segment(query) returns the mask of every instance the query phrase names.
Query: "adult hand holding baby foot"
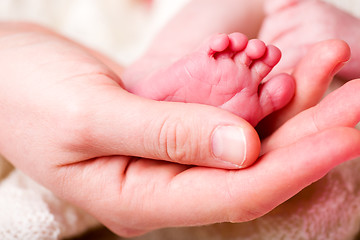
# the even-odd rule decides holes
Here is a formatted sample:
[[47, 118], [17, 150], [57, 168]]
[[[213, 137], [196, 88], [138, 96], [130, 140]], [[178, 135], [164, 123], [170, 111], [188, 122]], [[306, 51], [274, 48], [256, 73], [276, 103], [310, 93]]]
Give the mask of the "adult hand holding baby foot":
[[[356, 107], [355, 113], [350, 109], [352, 105], [360, 102], [357, 92], [360, 88], [359, 81], [354, 81], [334, 94], [330, 96], [315, 108], [305, 111], [300, 115], [290, 120], [280, 129], [264, 141], [262, 156], [255, 165], [239, 171], [198, 167], [190, 167], [169, 163], [163, 163], [142, 159], [132, 163], [129, 167], [121, 187], [117, 186], [111, 178], [104, 185], [110, 189], [106, 192], [95, 183], [90, 190], [105, 193], [113, 200], [101, 199], [96, 201], [101, 209], [88, 209], [113, 231], [120, 235], [127, 236], [137, 235], [159, 228], [179, 226], [192, 226], [223, 222], [241, 222], [250, 220], [261, 216], [285, 201], [310, 184], [319, 179], [336, 165], [359, 155], [360, 133], [351, 127], [360, 119], [360, 113]], [[298, 82], [315, 80], [324, 90], [332, 78], [333, 70], [339, 62], [346, 62], [349, 57], [349, 50], [342, 41], [322, 43], [307, 55], [295, 69], [294, 74]], [[319, 56], [328, 51], [329, 46], [338, 46], [332, 52], [334, 57], [320, 64], [319, 71], [309, 71], [314, 67], [305, 63], [319, 60]], [[100, 176], [106, 172], [111, 173], [106, 169], [113, 169], [113, 175], [117, 174], [117, 159], [113, 157], [112, 162], [106, 162], [107, 167], [103, 166], [102, 172], [96, 172], [100, 179], [106, 179]], [[303, 104], [293, 104], [287, 109], [292, 113], [302, 111]], [[300, 96], [295, 96], [298, 103], [307, 102]], [[341, 117], [335, 122], [331, 121], [339, 112]], [[321, 95], [322, 91], [317, 91], [313, 94]], [[348, 108], [342, 109], [345, 101]], [[79, 169], [66, 169], [75, 172]], [[319, 128], [313, 128], [315, 123]], [[134, 213], [141, 214], [141, 218]], [[319, 122], [313, 120], [319, 118]], [[107, 212], [112, 214], [103, 215]]]
[[[258, 152], [258, 139], [252, 127], [245, 121], [226, 111], [203, 105], [151, 101], [130, 94], [120, 87], [122, 83], [118, 77], [82, 47], [37, 26], [20, 24], [0, 24], [1, 34], [0, 60], [3, 70], [0, 74], [0, 114], [0, 151], [17, 167], [67, 201], [80, 207], [93, 215], [113, 231], [122, 236], [138, 235], [155, 229], [173, 226], [192, 226], [226, 221], [239, 222], [249, 220], [263, 215], [327, 172], [331, 167], [356, 155], [360, 138], [356, 130], [344, 128], [329, 129], [301, 137], [286, 145], [268, 142], [266, 153], [254, 167], [236, 171], [217, 168], [195, 167], [174, 162], [222, 167], [224, 163], [211, 155], [213, 133], [217, 126], [239, 126], [247, 135], [247, 154]], [[303, 124], [297, 131], [302, 132], [311, 118], [307, 117], [300, 119]], [[232, 132], [225, 129], [224, 145], [227, 140], [233, 141]], [[308, 77], [319, 78], [309, 73]], [[328, 136], [341, 136], [336, 139]], [[303, 69], [298, 72], [310, 72]], [[316, 160], [316, 164], [309, 163]]]

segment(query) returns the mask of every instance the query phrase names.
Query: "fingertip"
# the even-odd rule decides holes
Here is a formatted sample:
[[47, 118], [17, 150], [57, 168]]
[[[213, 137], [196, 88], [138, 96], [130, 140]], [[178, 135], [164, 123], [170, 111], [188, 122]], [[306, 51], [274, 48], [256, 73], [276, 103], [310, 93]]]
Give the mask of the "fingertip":
[[[332, 39], [328, 40], [322, 41], [312, 46], [307, 54], [300, 62], [295, 70], [293, 75], [296, 77], [300, 77], [309, 75], [310, 74], [303, 70], [311, 67], [315, 70], [312, 74], [312, 78], [317, 79], [321, 79], [325, 81], [329, 78], [328, 75], [332, 76], [337, 73], [346, 62], [350, 60], [351, 55], [351, 51], [349, 45], [345, 41], [336, 39]], [[315, 69], [313, 67], [315, 64], [319, 67]]]
[[255, 129], [252, 127], [248, 127], [243, 131], [245, 131], [246, 141], [246, 153], [245, 158], [241, 166], [241, 168], [246, 168], [250, 166], [255, 163], [259, 156], [261, 147], [261, 144], [259, 136]]
[[342, 54], [340, 58], [342, 62], [346, 62], [350, 60], [351, 56], [351, 51], [350, 47], [344, 40], [336, 39], [329, 39], [331, 40], [327, 40], [327, 42], [333, 44], [334, 46], [333, 48], [339, 49], [338, 51]]
[[258, 135], [252, 126], [248, 123], [244, 121], [242, 125], [221, 125], [216, 127], [212, 135], [212, 153], [215, 158], [223, 163], [225, 168], [235, 169], [239, 169], [244, 168], [249, 166], [255, 162], [259, 154], [260, 150], [260, 141]]

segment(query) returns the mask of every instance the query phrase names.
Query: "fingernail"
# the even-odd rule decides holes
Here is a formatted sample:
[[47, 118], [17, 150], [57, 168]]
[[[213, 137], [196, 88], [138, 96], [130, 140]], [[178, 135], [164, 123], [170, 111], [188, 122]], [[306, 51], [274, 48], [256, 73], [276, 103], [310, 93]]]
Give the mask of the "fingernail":
[[231, 163], [234, 167], [241, 168], [246, 158], [246, 140], [244, 132], [242, 128], [234, 126], [220, 126], [215, 129], [213, 134], [212, 141], [212, 147], [213, 155], [218, 159], [224, 162]]

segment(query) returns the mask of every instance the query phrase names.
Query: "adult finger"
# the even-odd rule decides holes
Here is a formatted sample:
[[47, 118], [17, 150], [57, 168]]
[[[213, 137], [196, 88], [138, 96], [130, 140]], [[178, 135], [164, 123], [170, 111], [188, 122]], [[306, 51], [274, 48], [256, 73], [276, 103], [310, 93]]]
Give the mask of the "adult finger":
[[225, 168], [239, 168], [248, 166], [258, 158], [260, 146], [258, 135], [251, 125], [244, 120], [226, 111], [204, 105], [153, 101], [133, 95], [119, 88], [114, 88], [113, 91], [108, 91], [108, 95], [102, 97], [101, 102], [104, 104], [92, 104], [93, 106], [81, 120], [79, 138], [76, 149], [83, 149], [84, 145], [93, 151], [87, 150], [83, 158], [91, 158], [99, 156], [117, 155], [132, 156], [169, 161], [184, 164], [207, 166]]
[[328, 40], [319, 43], [313, 46], [308, 53], [299, 63], [295, 68], [293, 74], [292, 74], [296, 82], [296, 88], [294, 97], [288, 105], [282, 109], [269, 116], [259, 123], [257, 128], [262, 136], [267, 136], [289, 119], [298, 113], [317, 104], [326, 91], [333, 77], [350, 58], [350, 50], [348, 45], [344, 41], [338, 40]]
[[189, 168], [181, 165], [156, 161], [142, 160], [131, 161], [125, 166], [123, 159], [110, 158], [62, 167], [59, 173], [67, 175], [66, 181], [62, 181], [64, 190], [60, 195], [71, 202], [75, 203], [91, 213], [113, 231], [124, 236], [136, 235], [159, 228], [178, 226], [191, 226], [223, 222], [243, 222], [262, 216], [306, 187], [323, 176], [336, 165], [359, 156], [360, 133], [356, 129], [348, 128], [333, 128], [306, 137], [288, 146], [274, 150], [265, 155], [252, 167], [239, 171], [198, 167]]
[[262, 148], [262, 152], [265, 153], [277, 148], [290, 144], [305, 136], [310, 135], [328, 128], [338, 127], [342, 126], [347, 127], [354, 127], [360, 120], [360, 97], [359, 93], [360, 89], [360, 79], [356, 80], [353, 80], [347, 83], [340, 88], [330, 94], [326, 97], [316, 106], [302, 112], [287, 122], [269, 137], [263, 141]]

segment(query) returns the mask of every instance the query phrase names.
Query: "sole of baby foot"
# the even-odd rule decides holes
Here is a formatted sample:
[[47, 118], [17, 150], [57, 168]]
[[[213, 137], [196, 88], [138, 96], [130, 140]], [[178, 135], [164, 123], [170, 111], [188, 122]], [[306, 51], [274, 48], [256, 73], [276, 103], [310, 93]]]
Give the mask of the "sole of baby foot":
[[135, 94], [161, 101], [172, 101], [207, 104], [225, 109], [241, 117], [255, 125], [268, 114], [279, 109], [289, 101], [294, 90], [292, 77], [285, 74], [271, 78], [266, 83], [262, 82], [275, 65], [279, 62], [281, 55], [280, 50], [273, 46], [266, 46], [264, 42], [257, 39], [248, 40], [246, 36], [240, 33], [218, 34], [205, 41], [199, 49], [175, 62], [170, 66], [155, 73], [131, 90]]

